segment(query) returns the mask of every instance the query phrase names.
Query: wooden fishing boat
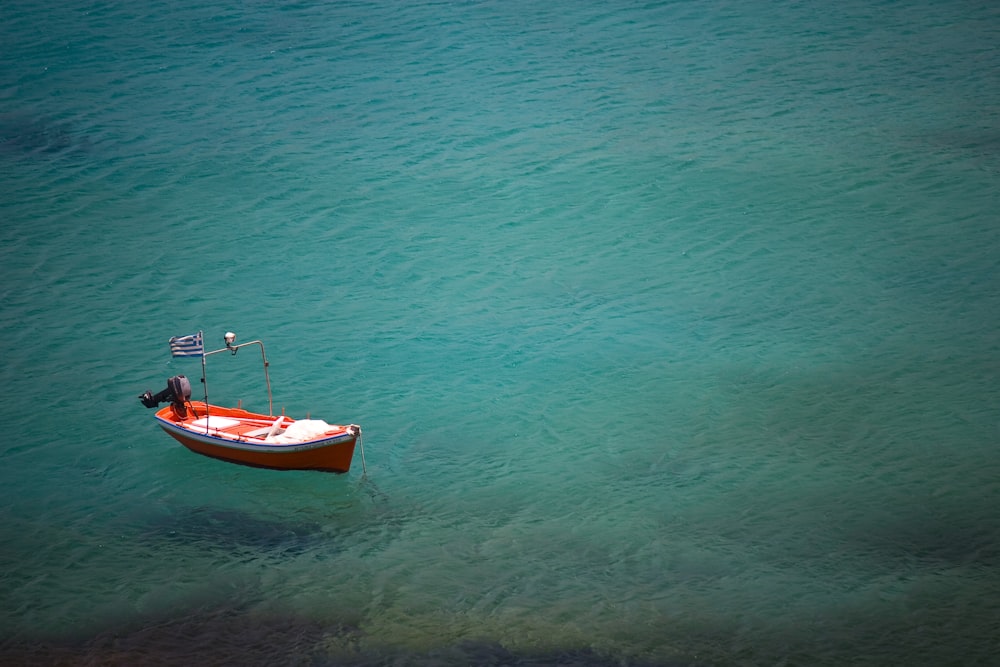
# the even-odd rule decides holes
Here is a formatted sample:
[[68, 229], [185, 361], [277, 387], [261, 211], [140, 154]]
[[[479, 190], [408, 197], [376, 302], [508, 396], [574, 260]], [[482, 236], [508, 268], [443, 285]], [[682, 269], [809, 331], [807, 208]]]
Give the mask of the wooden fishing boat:
[[[235, 345], [235, 334], [226, 333], [226, 348], [204, 353], [201, 331], [195, 335], [171, 339], [171, 349], [175, 357], [202, 357], [202, 382], [205, 388], [205, 401], [191, 401], [191, 385], [186, 376], [178, 375], [168, 379], [166, 388], [156, 394], [146, 391], [138, 397], [147, 408], [157, 408], [166, 401], [170, 404], [157, 410], [155, 417], [161, 428], [191, 451], [225, 461], [256, 467], [285, 470], [318, 470], [344, 473], [350, 469], [356, 447], [360, 448], [364, 467], [364, 455], [361, 443], [361, 428], [355, 424], [345, 425], [331, 424], [319, 419], [292, 419], [284, 415], [274, 415], [268, 372], [268, 363], [262, 341], [256, 341]], [[269, 414], [256, 413], [237, 407], [226, 407], [209, 404], [208, 385], [205, 370], [205, 357], [227, 351], [234, 355], [241, 347], [259, 344], [263, 361], [268, 394]]]

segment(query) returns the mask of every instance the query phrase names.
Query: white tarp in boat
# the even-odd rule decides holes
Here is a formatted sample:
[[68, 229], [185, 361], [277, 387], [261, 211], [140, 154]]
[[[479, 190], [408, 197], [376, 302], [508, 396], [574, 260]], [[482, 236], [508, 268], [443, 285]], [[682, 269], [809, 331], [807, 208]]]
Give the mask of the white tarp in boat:
[[307, 441], [318, 437], [332, 429], [332, 426], [323, 420], [303, 419], [294, 422], [286, 427], [283, 433], [268, 438], [268, 442], [272, 442], [284, 444], [288, 444]]

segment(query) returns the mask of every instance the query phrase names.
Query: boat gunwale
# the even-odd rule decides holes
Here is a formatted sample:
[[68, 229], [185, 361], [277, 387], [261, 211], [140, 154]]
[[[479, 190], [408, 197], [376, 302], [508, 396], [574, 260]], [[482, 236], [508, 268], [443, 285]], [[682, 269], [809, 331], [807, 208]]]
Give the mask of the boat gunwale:
[[327, 437], [300, 442], [290, 443], [268, 443], [263, 440], [247, 439], [243, 436], [233, 435], [225, 437], [190, 429], [158, 417], [161, 423], [161, 427], [169, 432], [180, 433], [187, 437], [236, 450], [276, 453], [296, 451], [303, 451], [356, 441], [357, 435], [346, 431]]
[[207, 444], [225, 447], [231, 450], [277, 454], [306, 451], [356, 442], [360, 432], [352, 430], [351, 425], [330, 424], [330, 429], [318, 437], [298, 442], [267, 442], [265, 439], [238, 433], [230, 433], [222, 429], [189, 426], [190, 422], [196, 419], [215, 417], [233, 419], [256, 426], [272, 425], [276, 419], [288, 419], [288, 426], [298, 421], [285, 416], [271, 416], [254, 413], [238, 408], [229, 408], [201, 403], [188, 402], [193, 418], [178, 421], [165, 417], [160, 414], [169, 412], [171, 407], [160, 409], [154, 417], [165, 431], [172, 434], [178, 434]]

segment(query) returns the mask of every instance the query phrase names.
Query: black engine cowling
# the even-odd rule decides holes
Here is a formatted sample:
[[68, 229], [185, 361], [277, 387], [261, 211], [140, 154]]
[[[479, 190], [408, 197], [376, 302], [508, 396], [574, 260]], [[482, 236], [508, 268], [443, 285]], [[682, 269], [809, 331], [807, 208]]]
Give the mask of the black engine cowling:
[[178, 375], [167, 379], [167, 388], [155, 394], [148, 390], [139, 396], [139, 398], [143, 405], [148, 408], [154, 408], [158, 407], [160, 403], [169, 402], [181, 406], [190, 399], [191, 393], [191, 386], [189, 380], [183, 375]]

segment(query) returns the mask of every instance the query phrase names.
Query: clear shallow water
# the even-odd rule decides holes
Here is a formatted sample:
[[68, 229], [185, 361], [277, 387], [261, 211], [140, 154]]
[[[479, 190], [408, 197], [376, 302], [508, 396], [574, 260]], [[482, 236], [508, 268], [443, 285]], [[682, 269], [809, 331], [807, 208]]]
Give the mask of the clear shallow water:
[[[974, 6], [767, 4], [371, 4], [153, 4], [5, 5], [0, 104], [0, 328], [5, 344], [3, 423], [2, 655], [7, 662], [318, 664], [987, 664], [998, 650], [997, 394], [997, 154], [996, 11]], [[235, 467], [193, 455], [156, 430], [135, 396], [198, 364], [169, 358], [166, 338], [200, 329], [217, 344], [226, 329], [267, 342], [276, 403], [290, 412], [364, 425], [368, 476], [279, 473]], [[256, 370], [210, 359], [212, 400], [264, 407]]]

